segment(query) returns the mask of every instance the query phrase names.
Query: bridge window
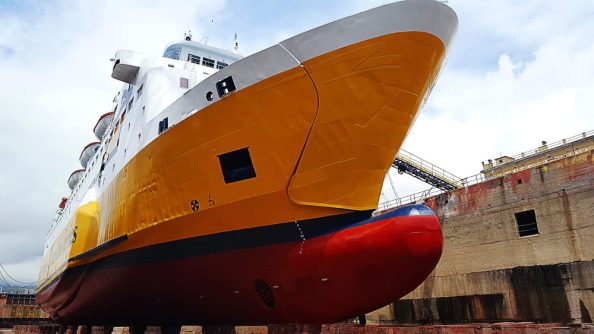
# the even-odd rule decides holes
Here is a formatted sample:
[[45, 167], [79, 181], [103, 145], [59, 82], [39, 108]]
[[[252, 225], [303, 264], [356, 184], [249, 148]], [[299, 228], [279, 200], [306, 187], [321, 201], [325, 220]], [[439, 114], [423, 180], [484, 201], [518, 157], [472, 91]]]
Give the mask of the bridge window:
[[535, 235], [539, 234], [536, 217], [534, 209], [515, 213], [514, 214], [517, 225], [520, 238], [521, 237]]
[[255, 169], [254, 169], [248, 148], [245, 148], [223, 154], [218, 156], [223, 174], [225, 183], [230, 183], [252, 178], [256, 177]]
[[188, 54], [188, 61], [192, 63], [199, 64], [200, 64], [200, 57], [192, 54]]
[[164, 53], [164, 57], [172, 59], [179, 60], [180, 59], [181, 47], [178, 45], [173, 45], [169, 47], [168, 47]]
[[214, 68], [215, 62], [214, 60], [207, 58], [203, 58], [202, 63], [202, 65], [209, 67]]
[[227, 63], [221, 62], [217, 62], [217, 66], [216, 67], [217, 69], [221, 69], [227, 67], [228, 65]]

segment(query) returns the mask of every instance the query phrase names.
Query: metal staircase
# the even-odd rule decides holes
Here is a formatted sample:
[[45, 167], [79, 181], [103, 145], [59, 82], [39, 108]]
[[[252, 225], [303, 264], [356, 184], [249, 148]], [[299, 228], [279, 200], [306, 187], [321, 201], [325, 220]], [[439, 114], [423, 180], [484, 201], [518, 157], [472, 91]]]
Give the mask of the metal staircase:
[[462, 179], [411, 153], [401, 149], [396, 156], [392, 166], [397, 169], [400, 174], [406, 173], [439, 189], [446, 191], [457, 189], [462, 185]]

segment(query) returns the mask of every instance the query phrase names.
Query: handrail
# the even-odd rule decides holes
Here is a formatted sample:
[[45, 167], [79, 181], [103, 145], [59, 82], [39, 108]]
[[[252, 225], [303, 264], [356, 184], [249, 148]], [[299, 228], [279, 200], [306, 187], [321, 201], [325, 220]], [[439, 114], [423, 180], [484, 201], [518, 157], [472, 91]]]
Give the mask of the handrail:
[[28, 288], [13, 286], [0, 286], [0, 293], [5, 294], [31, 295], [36, 293], [34, 288]]
[[[443, 193], [447, 191], [432, 187], [432, 188], [408, 195], [383, 202], [378, 204], [378, 208], [376, 212], [379, 212], [387, 210], [410, 203], [418, 203], [429, 198]], [[443, 170], [446, 173], [457, 179], [457, 180], [451, 183], [459, 188], [471, 186], [488, 180], [488, 179], [483, 172], [464, 178], [459, 178], [454, 175]], [[547, 145], [547, 151], [556, 148], [594, 136], [594, 130], [591, 130]], [[514, 160], [527, 158], [534, 155], [543, 153], [537, 149], [520, 153], [520, 154], [513, 156]], [[412, 157], [415, 157], [422, 160], [411, 153], [401, 149], [397, 156], [402, 156], [401, 152]]]
[[[401, 206], [406, 204], [417, 203], [429, 198], [443, 193], [447, 191], [437, 188], [433, 187], [416, 193], [386, 201], [378, 204], [378, 208], [377, 211], [379, 212], [391, 209], [395, 207]], [[464, 188], [486, 181], [487, 179], [484, 174], [480, 173], [464, 178], [460, 179], [454, 184], [459, 188]]]
[[415, 167], [439, 178], [451, 184], [458, 184], [461, 179], [457, 176], [417, 156], [405, 150], [401, 149], [396, 156], [396, 159], [399, 159]]
[[[551, 143], [546, 143], [546, 151], [561, 147], [565, 145], [573, 143], [590, 137], [594, 137], [594, 130], [589, 130], [591, 131], [583, 132], [580, 134]], [[543, 153], [544, 151], [541, 150], [542, 146], [541, 147], [534, 149], [522, 152], [518, 154], [511, 157], [514, 161], [529, 158]], [[494, 166], [485, 170], [497, 169], [499, 167], [508, 164], [506, 163], [502, 163]]]

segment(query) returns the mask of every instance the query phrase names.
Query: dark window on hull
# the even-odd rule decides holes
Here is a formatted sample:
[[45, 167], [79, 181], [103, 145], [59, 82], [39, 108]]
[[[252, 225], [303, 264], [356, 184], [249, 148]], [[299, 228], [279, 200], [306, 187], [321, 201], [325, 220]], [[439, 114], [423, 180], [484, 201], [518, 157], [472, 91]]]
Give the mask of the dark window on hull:
[[219, 97], [222, 97], [236, 90], [236, 87], [232, 76], [229, 76], [217, 82], [216, 85], [217, 90]]
[[230, 183], [252, 178], [256, 177], [255, 169], [254, 169], [248, 148], [244, 148], [236, 151], [223, 154], [218, 156], [223, 174], [225, 183]]
[[533, 210], [524, 211], [515, 213], [514, 214], [517, 225], [520, 237], [534, 235], [538, 235], [539, 233], [536, 218], [535, 211]]
[[160, 135], [161, 134], [166, 130], [168, 129], [168, 117], [165, 118], [159, 122], [158, 134]]

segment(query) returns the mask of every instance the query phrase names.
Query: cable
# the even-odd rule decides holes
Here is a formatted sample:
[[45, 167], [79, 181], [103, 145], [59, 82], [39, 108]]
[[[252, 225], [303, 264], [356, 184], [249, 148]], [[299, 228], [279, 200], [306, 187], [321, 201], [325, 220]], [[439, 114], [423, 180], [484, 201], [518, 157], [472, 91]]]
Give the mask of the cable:
[[0, 271], [0, 283], [2, 283], [8, 287], [9, 287], [12, 285], [4, 278], [4, 274], [3, 276], [1, 269]]
[[[3, 263], [0, 263], [0, 267], [8, 277], [14, 281], [21, 284], [22, 284], [26, 285], [22, 287], [30, 287], [34, 286], [39, 282], [23, 282], [18, 280], [11, 276], [7, 270], [6, 270], [2, 264]], [[3, 279], [6, 283], [6, 284], [10, 285], [7, 281], [2, 274], [2, 271], [0, 270], [0, 275], [2, 275]]]

